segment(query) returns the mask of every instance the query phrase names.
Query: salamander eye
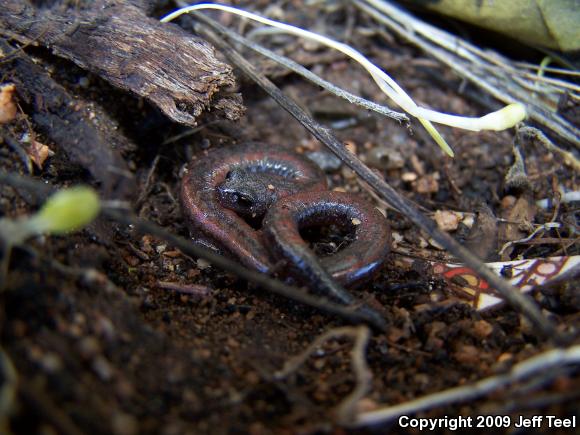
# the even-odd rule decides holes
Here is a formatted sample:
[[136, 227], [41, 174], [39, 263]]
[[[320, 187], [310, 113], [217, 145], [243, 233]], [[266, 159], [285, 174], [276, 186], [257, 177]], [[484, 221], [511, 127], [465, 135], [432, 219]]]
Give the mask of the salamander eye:
[[243, 195], [235, 195], [237, 196], [236, 201], [238, 205], [246, 209], [247, 209], [251, 208], [253, 204], [253, 200], [249, 196]]

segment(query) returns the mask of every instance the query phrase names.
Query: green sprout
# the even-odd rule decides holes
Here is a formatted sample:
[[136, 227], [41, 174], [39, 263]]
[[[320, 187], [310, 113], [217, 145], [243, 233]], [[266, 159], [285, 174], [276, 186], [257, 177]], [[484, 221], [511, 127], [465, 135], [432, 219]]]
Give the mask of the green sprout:
[[387, 74], [361, 53], [350, 46], [327, 37], [298, 27], [269, 19], [234, 7], [219, 4], [203, 3], [178, 9], [162, 18], [160, 22], [169, 22], [183, 14], [204, 9], [215, 9], [238, 15], [249, 19], [278, 29], [283, 32], [307, 39], [312, 40], [337, 50], [343, 53], [360, 64], [371, 76], [379, 88], [400, 107], [412, 116], [416, 117], [445, 153], [452, 157], [454, 153], [445, 140], [436, 129], [432, 122], [443, 124], [454, 127], [473, 131], [488, 130], [503, 130], [514, 126], [526, 117], [526, 109], [522, 103], [513, 103], [497, 111], [478, 118], [455, 115], [439, 112], [418, 106], [408, 94]]
[[27, 225], [38, 234], [42, 233], [55, 234], [64, 234], [78, 230], [89, 224], [98, 214], [100, 210], [100, 203], [98, 195], [92, 188], [85, 186], [78, 186], [68, 189], [62, 190], [51, 196], [38, 213], [30, 218]]
[[100, 211], [100, 200], [94, 189], [86, 186], [78, 186], [61, 190], [50, 197], [35, 215], [12, 219], [6, 218], [0, 219], [0, 241], [3, 246], [4, 255], [0, 271], [0, 288], [6, 275], [11, 248], [16, 245], [21, 244], [31, 237], [42, 234], [63, 235], [81, 229], [93, 221]]

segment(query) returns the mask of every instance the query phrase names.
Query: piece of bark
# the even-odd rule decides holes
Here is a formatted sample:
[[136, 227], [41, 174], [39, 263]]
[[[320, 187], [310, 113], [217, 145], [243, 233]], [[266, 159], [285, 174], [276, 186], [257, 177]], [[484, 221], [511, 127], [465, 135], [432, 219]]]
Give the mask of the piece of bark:
[[465, 245], [472, 253], [476, 255], [484, 261], [493, 259], [496, 252], [498, 233], [497, 219], [490, 208], [485, 204], [480, 204], [476, 210], [476, 219], [472, 228], [467, 238]]
[[21, 0], [3, 0], [0, 10], [0, 32], [10, 35], [19, 35], [49, 48], [57, 55], [72, 61], [81, 67], [95, 73], [115, 86], [132, 92], [149, 100], [173, 120], [188, 125], [196, 125], [196, 118], [205, 110], [215, 108], [231, 121], [237, 119], [244, 113], [239, 95], [222, 95], [219, 90], [235, 85], [232, 68], [215, 57], [213, 47], [202, 39], [192, 36], [173, 24], [162, 24], [158, 20], [146, 16], [143, 10], [138, 7], [142, 2], [128, 1], [97, 0], [83, 5], [80, 9], [65, 9], [56, 6], [52, 9], [39, 9]]
[[[501, 245], [527, 237], [531, 232], [532, 223], [534, 222], [536, 213], [536, 208], [531, 192], [525, 192], [514, 201], [513, 205], [508, 205], [502, 210], [501, 217], [507, 222], [500, 227], [498, 238]], [[502, 253], [501, 260], [506, 261], [511, 260], [511, 255], [515, 247], [513, 245], [506, 248]]]
[[[24, 111], [32, 120], [36, 129], [54, 142], [67, 156], [70, 160], [86, 169], [101, 185], [101, 192], [106, 197], [114, 197], [120, 199], [128, 199], [135, 191], [135, 180], [118, 149], [129, 148], [128, 140], [113, 128], [113, 120], [107, 121], [107, 116], [102, 112], [98, 115], [102, 125], [97, 128], [88, 116], [89, 111], [83, 101], [72, 97], [62, 86], [57, 83], [39, 66], [32, 61], [26, 54], [21, 52], [16, 54], [6, 62], [0, 64], [0, 74], [15, 84], [17, 94]], [[0, 39], [0, 53], [10, 52], [13, 48], [4, 41]], [[91, 111], [95, 112], [95, 107], [91, 107]]]

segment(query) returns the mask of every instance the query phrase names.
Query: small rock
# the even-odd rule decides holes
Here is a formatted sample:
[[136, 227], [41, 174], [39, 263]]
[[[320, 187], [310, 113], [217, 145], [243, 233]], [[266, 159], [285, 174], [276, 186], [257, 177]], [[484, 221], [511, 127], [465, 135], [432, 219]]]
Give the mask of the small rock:
[[57, 372], [62, 369], [63, 364], [61, 359], [56, 353], [48, 352], [42, 356], [39, 362], [42, 367], [45, 371], [49, 373], [53, 373]]
[[434, 215], [434, 218], [440, 230], [447, 232], [454, 231], [457, 229], [460, 221], [460, 215], [456, 213], [451, 211], [437, 210]]
[[383, 146], [379, 146], [370, 150], [366, 155], [367, 161], [369, 165], [375, 167], [379, 169], [388, 169], [386, 170], [399, 169], [404, 167], [405, 162], [403, 157], [400, 152]]
[[128, 414], [120, 412], [116, 412], [112, 417], [111, 422], [112, 430], [115, 435], [134, 435], [138, 433], [138, 422], [136, 418]]
[[338, 170], [342, 165], [342, 161], [337, 157], [335, 155], [325, 151], [312, 151], [314, 152], [309, 152], [305, 155], [311, 160], [325, 172], [330, 172]]
[[200, 258], [196, 261], [196, 263], [197, 267], [201, 270], [204, 270], [210, 267], [211, 267], [211, 265], [207, 260]]
[[106, 381], [112, 380], [113, 373], [113, 369], [109, 362], [102, 356], [98, 356], [93, 362], [92, 367], [101, 380]]
[[82, 339], [79, 344], [79, 351], [82, 357], [88, 359], [92, 358], [97, 355], [101, 353], [101, 346], [97, 338], [93, 336], [89, 336]]
[[476, 335], [481, 338], [485, 338], [489, 336], [493, 331], [493, 326], [488, 322], [484, 320], [479, 320], [474, 323], [474, 328], [473, 330]]
[[416, 173], [412, 172], [406, 172], [401, 175], [401, 177], [402, 181], [410, 183], [416, 181], [418, 177], [418, 176]]
[[514, 355], [512, 353], [506, 352], [504, 353], [503, 353], [498, 357], [497, 362], [500, 363], [507, 361], [512, 360]]
[[356, 144], [352, 141], [345, 141], [344, 144], [347, 150], [353, 154], [356, 154], [357, 152], [357, 148]]
[[415, 188], [417, 192], [422, 194], [429, 193], [435, 193], [439, 191], [438, 176], [435, 176], [435, 172], [434, 174], [430, 174], [420, 178], [415, 182]]
[[480, 356], [481, 352], [477, 347], [470, 345], [464, 345], [459, 347], [457, 351], [454, 354], [455, 359], [459, 362], [463, 364], [468, 364], [470, 365], [478, 363], [480, 360]]

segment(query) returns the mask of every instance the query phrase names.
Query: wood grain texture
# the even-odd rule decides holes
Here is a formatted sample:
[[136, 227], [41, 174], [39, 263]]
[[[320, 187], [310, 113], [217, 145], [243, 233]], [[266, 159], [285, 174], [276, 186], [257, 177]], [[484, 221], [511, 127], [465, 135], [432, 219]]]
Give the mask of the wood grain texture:
[[139, 6], [140, 2], [101, 0], [87, 3], [76, 9], [57, 4], [49, 8], [38, 8], [21, 0], [3, 0], [3, 5], [0, 9], [0, 32], [12, 37], [17, 34], [22, 39], [34, 41], [51, 49], [54, 54], [72, 61], [83, 68], [97, 74], [115, 86], [134, 93], [149, 100], [173, 120], [187, 125], [196, 125], [196, 118], [205, 110], [217, 109], [227, 118], [234, 120], [239, 118], [243, 112], [240, 96], [226, 91], [236, 83], [230, 66], [216, 59], [213, 47], [203, 40], [187, 33], [174, 24], [163, 24], [153, 18], [148, 17]]
[[[128, 141], [114, 125], [113, 119], [106, 122], [108, 118], [105, 113], [98, 113], [101, 121], [98, 125], [91, 121], [90, 114], [98, 108], [89, 105], [80, 98], [72, 96], [65, 88], [58, 83], [40, 66], [24, 53], [18, 53], [6, 62], [0, 63], [0, 75], [16, 85], [20, 103], [34, 124], [37, 131], [49, 138], [65, 153], [69, 160], [87, 170], [99, 185], [101, 193], [106, 197], [114, 197], [118, 199], [128, 199], [133, 195], [136, 187], [134, 178], [120, 151], [131, 147]], [[0, 53], [10, 53], [14, 48], [0, 39]]]

